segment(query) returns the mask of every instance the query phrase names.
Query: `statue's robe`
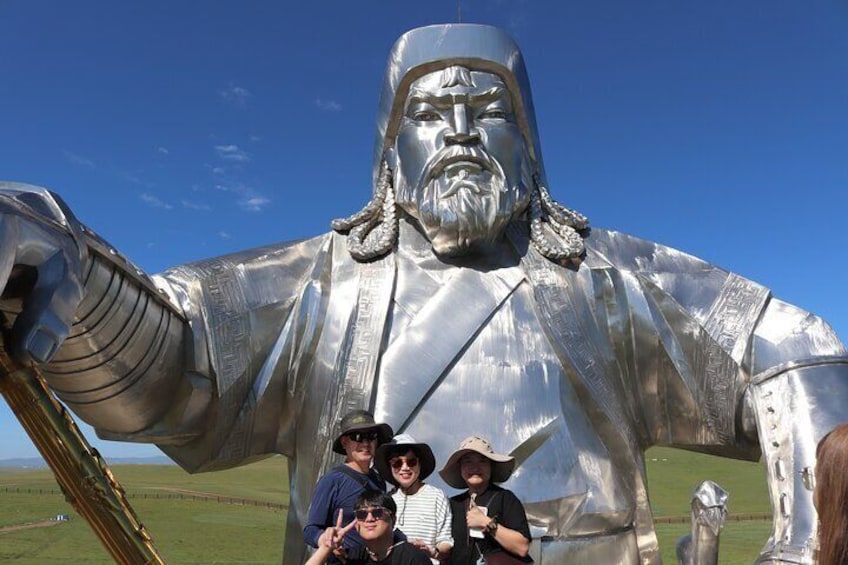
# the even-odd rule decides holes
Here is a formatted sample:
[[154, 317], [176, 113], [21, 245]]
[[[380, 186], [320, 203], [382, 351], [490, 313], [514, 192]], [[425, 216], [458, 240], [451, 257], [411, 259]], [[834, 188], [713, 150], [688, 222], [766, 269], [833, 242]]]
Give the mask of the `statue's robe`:
[[522, 499], [541, 546], [543, 563], [583, 562], [634, 563], [657, 551], [645, 485], [643, 450], [652, 445], [671, 445], [732, 457], [755, 459], [760, 455], [755, 432], [744, 428], [746, 387], [754, 375], [794, 359], [846, 355], [844, 347], [824, 321], [772, 297], [766, 288], [678, 251], [623, 234], [595, 229], [587, 240], [586, 259], [579, 268], [564, 268], [549, 262], [528, 245], [526, 224], [511, 225], [504, 249], [480, 262], [441, 262], [418, 231], [402, 221], [398, 250], [381, 259], [362, 264], [349, 257], [345, 237], [330, 233], [313, 239], [253, 250], [176, 268], [158, 279], [187, 312], [195, 346], [191, 365], [196, 378], [209, 378], [217, 393], [199, 439], [161, 445], [183, 467], [193, 471], [226, 468], [274, 452], [289, 457], [292, 490], [285, 562], [294, 563], [302, 558], [301, 527], [317, 477], [337, 460], [330, 450], [336, 423], [350, 408], [372, 408], [377, 419], [430, 444], [441, 463], [462, 439], [473, 434], [489, 437], [498, 451], [514, 453], [519, 463], [506, 485]]

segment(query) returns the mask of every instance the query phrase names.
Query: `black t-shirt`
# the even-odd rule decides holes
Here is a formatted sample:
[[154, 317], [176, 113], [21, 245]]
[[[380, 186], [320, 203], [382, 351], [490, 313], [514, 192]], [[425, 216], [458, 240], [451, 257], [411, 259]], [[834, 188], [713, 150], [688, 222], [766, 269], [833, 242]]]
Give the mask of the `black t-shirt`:
[[[451, 565], [475, 565], [481, 553], [486, 554], [498, 551], [506, 551], [490, 536], [486, 534], [483, 539], [469, 537], [466, 519], [466, 515], [469, 503], [469, 494], [468, 491], [450, 498], [450, 503], [452, 514], [452, 531], [454, 542], [450, 561]], [[495, 485], [490, 485], [486, 491], [476, 497], [475, 503], [479, 506], [487, 507], [487, 515], [496, 518], [498, 523], [512, 530], [519, 532], [529, 541], [531, 537], [524, 507], [517, 497], [510, 491]], [[512, 555], [527, 563], [532, 563], [532, 559], [528, 557], [522, 558]]]
[[369, 556], [365, 547], [359, 547], [348, 551], [347, 565], [431, 565], [431, 562], [424, 552], [412, 545], [406, 542], [399, 542], [384, 560], [378, 561], [372, 561]]

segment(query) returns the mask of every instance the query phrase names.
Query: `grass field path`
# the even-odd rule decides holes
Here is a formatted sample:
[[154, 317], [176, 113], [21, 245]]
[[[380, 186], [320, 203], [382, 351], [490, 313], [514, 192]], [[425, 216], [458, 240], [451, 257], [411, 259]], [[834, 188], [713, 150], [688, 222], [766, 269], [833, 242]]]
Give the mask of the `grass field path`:
[[0, 527], [0, 535], [17, 531], [35, 528], [42, 528], [54, 526], [61, 524], [62, 522], [55, 520], [45, 520], [41, 521]]

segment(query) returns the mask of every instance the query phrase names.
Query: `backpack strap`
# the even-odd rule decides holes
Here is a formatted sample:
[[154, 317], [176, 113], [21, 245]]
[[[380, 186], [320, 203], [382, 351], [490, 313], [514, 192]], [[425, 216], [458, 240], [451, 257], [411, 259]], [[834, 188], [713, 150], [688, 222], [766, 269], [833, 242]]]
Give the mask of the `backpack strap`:
[[385, 490], [380, 488], [378, 482], [374, 480], [375, 478], [373, 469], [368, 471], [370, 472], [363, 477], [363, 475], [355, 471], [345, 464], [341, 464], [333, 468], [333, 471], [336, 471], [346, 475], [354, 480], [358, 483], [365, 489], [370, 488], [374, 490]]

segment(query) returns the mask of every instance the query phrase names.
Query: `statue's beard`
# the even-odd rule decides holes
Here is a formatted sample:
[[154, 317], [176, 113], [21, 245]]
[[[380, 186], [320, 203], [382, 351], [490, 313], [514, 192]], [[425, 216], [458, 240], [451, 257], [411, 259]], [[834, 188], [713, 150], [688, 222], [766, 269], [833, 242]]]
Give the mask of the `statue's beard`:
[[529, 198], [530, 175], [528, 166], [522, 167], [522, 180], [515, 186], [508, 186], [502, 169], [499, 164], [481, 151], [477, 149], [467, 162], [455, 155], [446, 161], [453, 163], [443, 167], [439, 165], [433, 168], [438, 172], [417, 190], [413, 210], [410, 210], [409, 202], [399, 202], [409, 211], [413, 213], [432, 245], [434, 251], [441, 256], [456, 256], [488, 248], [501, 239], [503, 233], [513, 216], [525, 209]]

